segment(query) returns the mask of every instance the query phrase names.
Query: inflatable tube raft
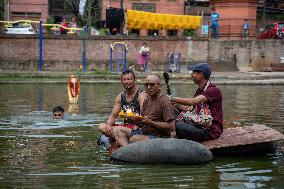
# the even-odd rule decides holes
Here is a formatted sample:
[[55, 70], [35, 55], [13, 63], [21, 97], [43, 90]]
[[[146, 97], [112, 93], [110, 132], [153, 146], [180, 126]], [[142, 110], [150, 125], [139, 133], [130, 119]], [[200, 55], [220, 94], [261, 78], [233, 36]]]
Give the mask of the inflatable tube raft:
[[209, 150], [204, 146], [199, 143], [193, 141], [182, 139], [177, 139], [171, 138], [167, 139], [163, 138], [158, 138], [160, 139], [155, 139], [143, 141], [136, 142], [120, 148], [111, 155], [111, 158], [116, 160], [128, 162], [143, 163], [149, 163], [151, 164], [156, 163], [179, 164], [191, 164], [205, 162], [212, 160], [213, 156], [210, 150]]

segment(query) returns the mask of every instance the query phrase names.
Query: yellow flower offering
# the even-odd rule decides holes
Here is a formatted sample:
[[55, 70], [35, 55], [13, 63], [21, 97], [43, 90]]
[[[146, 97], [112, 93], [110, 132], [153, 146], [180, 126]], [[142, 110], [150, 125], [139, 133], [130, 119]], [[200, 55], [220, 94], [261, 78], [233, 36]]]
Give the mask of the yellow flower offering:
[[118, 115], [121, 117], [124, 117], [125, 116], [125, 112], [122, 110], [121, 110]]
[[128, 110], [127, 108], [126, 114], [127, 116], [132, 117], [134, 116], [134, 114], [130, 108]]

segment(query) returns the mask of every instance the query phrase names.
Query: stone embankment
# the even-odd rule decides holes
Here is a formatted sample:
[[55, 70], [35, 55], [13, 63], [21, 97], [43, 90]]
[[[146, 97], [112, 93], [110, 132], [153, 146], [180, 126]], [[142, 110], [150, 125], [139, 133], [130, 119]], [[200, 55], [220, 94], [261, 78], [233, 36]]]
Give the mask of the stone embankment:
[[[97, 74], [93, 72], [75, 72], [77, 73], [71, 72], [14, 72], [0, 71], [0, 83], [62, 83], [66, 83], [69, 76], [74, 74], [78, 75], [82, 83], [116, 83], [120, 82], [120, 73], [113, 73]], [[284, 72], [213, 72], [211, 78], [212, 81], [218, 84], [279, 84], [284, 85]], [[191, 77], [189, 73], [170, 73], [170, 83], [189, 84], [193, 84]], [[136, 72], [137, 80], [140, 84], [143, 80], [146, 77], [147, 73]], [[153, 72], [158, 74], [162, 75], [162, 72]]]

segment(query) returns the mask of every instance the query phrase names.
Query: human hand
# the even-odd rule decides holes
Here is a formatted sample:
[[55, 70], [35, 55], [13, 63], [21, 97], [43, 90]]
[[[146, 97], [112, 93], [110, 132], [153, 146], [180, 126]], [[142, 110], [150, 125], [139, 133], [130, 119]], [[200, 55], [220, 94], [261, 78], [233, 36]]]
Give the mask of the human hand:
[[142, 123], [146, 125], [151, 125], [152, 124], [152, 120], [151, 120], [150, 116], [147, 116], [143, 117], [143, 120], [141, 120], [141, 124]]
[[112, 126], [107, 125], [106, 128], [106, 132], [109, 137], [113, 137], [112, 132], [113, 134], [112, 129], [113, 129]]
[[173, 102], [170, 103], [176, 108], [182, 111], [187, 111], [189, 107], [187, 106], [186, 106]]
[[130, 116], [128, 117], [127, 118], [127, 122], [130, 123], [136, 124], [140, 122], [145, 118], [141, 116]]

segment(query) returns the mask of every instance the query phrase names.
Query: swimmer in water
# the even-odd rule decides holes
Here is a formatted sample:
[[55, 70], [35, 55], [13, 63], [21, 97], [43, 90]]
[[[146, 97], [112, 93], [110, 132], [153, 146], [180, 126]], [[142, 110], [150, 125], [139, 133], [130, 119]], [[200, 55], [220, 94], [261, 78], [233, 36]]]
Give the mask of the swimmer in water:
[[57, 106], [53, 108], [53, 119], [63, 119], [64, 115], [64, 110], [61, 106]]

